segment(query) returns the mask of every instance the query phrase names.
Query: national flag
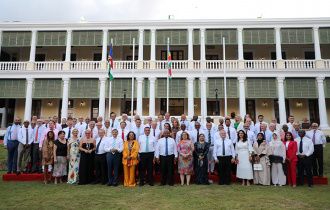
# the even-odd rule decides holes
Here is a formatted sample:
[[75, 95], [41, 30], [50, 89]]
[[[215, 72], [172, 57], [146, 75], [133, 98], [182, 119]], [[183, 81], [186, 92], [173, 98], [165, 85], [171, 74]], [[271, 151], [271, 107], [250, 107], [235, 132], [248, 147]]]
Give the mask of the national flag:
[[109, 67], [108, 75], [110, 80], [110, 81], [114, 79], [113, 72], [113, 47], [111, 42], [111, 45], [108, 57]]
[[172, 64], [171, 59], [170, 44], [169, 46], [168, 44], [168, 74], [170, 82], [172, 79], [171, 62]]

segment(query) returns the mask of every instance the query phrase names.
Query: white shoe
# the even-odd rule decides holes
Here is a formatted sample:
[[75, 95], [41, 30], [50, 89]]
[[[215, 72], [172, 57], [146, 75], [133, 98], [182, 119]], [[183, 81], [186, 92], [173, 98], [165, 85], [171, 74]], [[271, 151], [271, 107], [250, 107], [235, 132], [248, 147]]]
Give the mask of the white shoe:
[[276, 184], [273, 185], [276, 186]]
[[209, 183], [213, 183], [213, 180], [208, 180]]

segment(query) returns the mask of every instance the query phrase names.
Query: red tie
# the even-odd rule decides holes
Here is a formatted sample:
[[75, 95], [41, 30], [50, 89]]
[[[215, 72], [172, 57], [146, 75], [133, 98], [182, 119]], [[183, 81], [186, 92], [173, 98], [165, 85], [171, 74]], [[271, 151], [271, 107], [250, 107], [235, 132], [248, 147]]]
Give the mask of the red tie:
[[93, 130], [91, 133], [91, 138], [93, 138]]
[[35, 138], [35, 143], [37, 141], [38, 137], [38, 131], [39, 127], [38, 126]]
[[56, 128], [56, 122], [55, 124], [55, 130]]
[[124, 130], [122, 130], [122, 139], [124, 143]]

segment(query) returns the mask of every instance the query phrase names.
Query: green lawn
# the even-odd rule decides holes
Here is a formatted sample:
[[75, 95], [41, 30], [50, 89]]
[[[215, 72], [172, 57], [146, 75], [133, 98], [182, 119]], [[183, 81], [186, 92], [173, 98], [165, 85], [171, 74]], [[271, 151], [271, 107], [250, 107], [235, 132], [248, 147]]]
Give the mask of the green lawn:
[[[210, 209], [233, 208], [237, 209], [268, 208], [277, 209], [281, 208], [304, 209], [330, 209], [330, 185], [317, 185], [311, 189], [306, 186], [294, 188], [286, 186], [281, 187], [267, 186], [259, 186], [243, 187], [236, 183], [229, 186], [220, 186], [216, 184], [212, 184], [209, 186], [198, 186], [194, 185], [181, 187], [178, 183], [173, 187], [159, 187], [157, 183], [153, 188], [149, 186], [128, 188], [121, 185], [116, 188], [98, 185], [92, 185], [82, 186], [63, 184], [55, 185], [53, 184], [45, 185], [41, 182], [3, 182], [1, 179], [0, 186], [2, 192], [0, 198], [0, 209], [37, 209], [35, 208], [44, 209], [74, 209], [78, 208], [93, 209], [181, 209], [193, 208], [194, 209]], [[330, 163], [330, 150], [328, 144], [325, 153], [325, 173], [329, 179]], [[0, 156], [2, 159], [5, 153], [1, 145]], [[7, 171], [1, 171], [0, 175], [4, 174]]]

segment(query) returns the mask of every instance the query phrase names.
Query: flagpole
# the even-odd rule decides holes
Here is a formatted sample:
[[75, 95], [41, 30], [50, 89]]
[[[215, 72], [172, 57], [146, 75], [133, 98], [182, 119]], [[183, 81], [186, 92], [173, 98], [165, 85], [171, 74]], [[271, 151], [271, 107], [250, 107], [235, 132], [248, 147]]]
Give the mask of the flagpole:
[[[205, 109], [204, 104], [205, 106], [204, 100], [206, 100], [206, 96], [204, 94], [204, 72], [203, 67], [204, 57], [205, 49], [201, 50], [201, 62], [200, 66], [201, 70], [201, 109], [202, 107], [201, 112], [202, 117], [201, 122], [204, 123], [204, 119], [205, 115], [204, 111]], [[204, 36], [202, 32], [201, 35], [201, 40], [204, 40]], [[201, 42], [202, 44], [202, 41]], [[203, 42], [204, 44], [204, 41]], [[205, 47], [205, 44], [204, 45]], [[201, 47], [202, 49], [202, 46]]]
[[[109, 112], [108, 114], [109, 118], [107, 119], [110, 119], [111, 113], [111, 106], [112, 92], [112, 86], [111, 88], [112, 84], [110, 77], [109, 78], [109, 108], [108, 112]], [[113, 40], [111, 37], [111, 45], [113, 44]], [[111, 65], [111, 63], [108, 63], [108, 65]]]
[[224, 92], [225, 106], [225, 110], [224, 115], [227, 116], [227, 93], [226, 88], [227, 90], [226, 79], [226, 64], [225, 49], [225, 37], [223, 37], [223, 61], [224, 77]]
[[133, 46], [132, 59], [133, 63], [132, 67], [133, 65], [132, 70], [132, 91], [131, 106], [131, 122], [133, 123], [134, 106], [134, 71], [135, 65], [134, 67], [135, 51], [135, 38], [133, 38]]
[[[167, 58], [167, 68], [168, 66], [167, 71], [167, 106], [166, 110], [168, 110], [165, 112], [169, 112], [169, 59]], [[167, 39], [167, 56], [168, 58], [169, 56], [169, 36]]]

